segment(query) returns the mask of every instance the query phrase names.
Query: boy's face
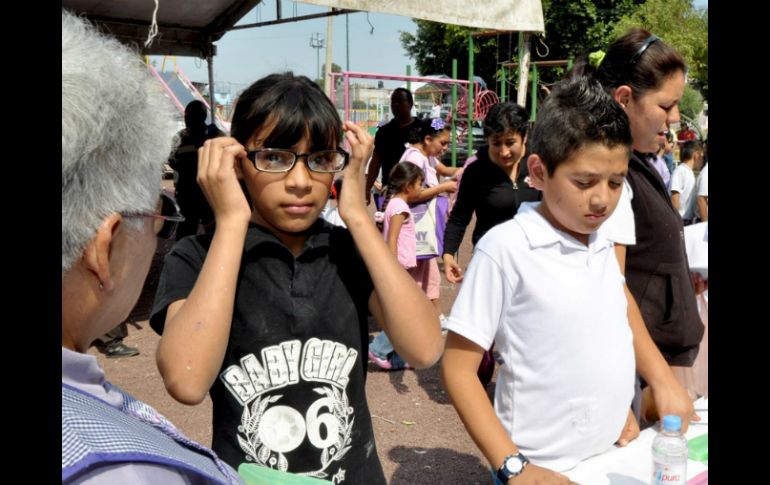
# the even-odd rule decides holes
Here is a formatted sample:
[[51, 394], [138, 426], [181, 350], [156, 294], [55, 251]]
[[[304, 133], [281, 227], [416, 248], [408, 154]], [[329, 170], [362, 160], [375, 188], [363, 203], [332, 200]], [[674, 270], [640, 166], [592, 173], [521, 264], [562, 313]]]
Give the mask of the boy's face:
[[522, 135], [511, 130], [507, 130], [502, 133], [489, 136], [486, 140], [489, 146], [488, 153], [492, 162], [504, 169], [511, 167], [522, 158], [526, 149], [526, 136], [522, 137]]
[[581, 148], [573, 153], [571, 157], [556, 168], [552, 177], [548, 175], [544, 164], [537, 154], [532, 154], [527, 162], [535, 187], [543, 191], [543, 199], [538, 211], [556, 228], [569, 234], [585, 244], [588, 244], [588, 236], [597, 230], [616, 208], [628, 167], [629, 152], [625, 146], [618, 146], [610, 148], [598, 143], [592, 143]]
[[[271, 230], [288, 245], [286, 238], [304, 237], [302, 233], [317, 220], [327, 201], [335, 173], [315, 173], [308, 169], [305, 157], [297, 160], [290, 171], [282, 173], [259, 172], [249, 160], [242, 161], [243, 178], [253, 202], [252, 221]], [[305, 137], [293, 147], [268, 147], [288, 149], [300, 154], [311, 151], [309, 137]], [[255, 135], [248, 143], [247, 150], [263, 149], [262, 142], [270, 132], [264, 131]], [[314, 147], [313, 151], [337, 147]]]

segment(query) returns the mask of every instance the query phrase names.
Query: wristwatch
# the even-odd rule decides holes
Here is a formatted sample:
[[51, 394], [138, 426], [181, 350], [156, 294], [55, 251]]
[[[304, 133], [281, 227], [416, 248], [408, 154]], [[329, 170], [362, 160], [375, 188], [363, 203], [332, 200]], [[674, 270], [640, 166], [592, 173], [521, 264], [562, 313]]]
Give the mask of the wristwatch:
[[503, 463], [497, 471], [497, 478], [502, 484], [506, 484], [510, 478], [520, 475], [529, 462], [528, 458], [520, 452], [519, 453], [505, 457]]

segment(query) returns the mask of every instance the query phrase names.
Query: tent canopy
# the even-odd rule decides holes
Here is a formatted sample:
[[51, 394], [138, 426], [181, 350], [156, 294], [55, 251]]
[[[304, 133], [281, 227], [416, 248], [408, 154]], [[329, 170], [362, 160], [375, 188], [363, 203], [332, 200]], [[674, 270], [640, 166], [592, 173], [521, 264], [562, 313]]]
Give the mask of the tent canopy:
[[[516, 31], [544, 31], [544, 24], [540, 0], [436, 0], [429, 2], [418, 0], [300, 0], [305, 3], [340, 8], [393, 14], [451, 24], [482, 28]], [[159, 0], [157, 19], [159, 33], [148, 48], [141, 49], [143, 54], [196, 56], [204, 58], [212, 53], [212, 43], [218, 40], [262, 0]], [[62, 0], [62, 7], [79, 14], [84, 14], [88, 19], [108, 31], [122, 42], [142, 47], [148, 35], [155, 6], [153, 2], [134, 0]]]

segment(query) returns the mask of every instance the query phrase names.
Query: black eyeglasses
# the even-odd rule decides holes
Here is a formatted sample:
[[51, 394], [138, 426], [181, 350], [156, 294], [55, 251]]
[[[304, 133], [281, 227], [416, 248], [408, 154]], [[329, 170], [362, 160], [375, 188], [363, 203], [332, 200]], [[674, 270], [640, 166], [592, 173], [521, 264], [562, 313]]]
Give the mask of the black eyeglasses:
[[172, 237], [176, 230], [178, 223], [185, 220], [184, 216], [181, 214], [179, 206], [171, 197], [162, 192], [157, 209], [160, 213], [123, 213], [123, 217], [143, 217], [154, 218], [153, 225], [157, 237], [164, 239], [168, 239]]
[[340, 149], [332, 150], [324, 150], [308, 153], [297, 153], [289, 150], [281, 149], [266, 148], [247, 152], [247, 158], [253, 162], [256, 169], [260, 171], [278, 173], [290, 171], [294, 166], [297, 159], [305, 157], [308, 169], [314, 172], [323, 173], [336, 173], [342, 171], [348, 163], [349, 155], [346, 151]]
[[650, 46], [652, 44], [660, 39], [655, 35], [651, 34], [642, 44], [634, 55], [629, 62], [629, 70], [632, 71], [636, 63], [637, 63], [644, 53]]

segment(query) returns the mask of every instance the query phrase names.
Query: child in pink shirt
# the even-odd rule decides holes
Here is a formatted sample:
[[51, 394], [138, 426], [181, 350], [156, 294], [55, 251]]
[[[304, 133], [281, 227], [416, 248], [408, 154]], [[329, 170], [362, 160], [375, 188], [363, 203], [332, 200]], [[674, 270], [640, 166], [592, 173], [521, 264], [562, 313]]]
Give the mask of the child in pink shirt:
[[[421, 286], [422, 278], [414, 272], [417, 268], [415, 223], [408, 204], [415, 201], [421, 194], [424, 175], [423, 169], [414, 164], [399, 163], [391, 170], [389, 182], [383, 204], [385, 208], [383, 219], [383, 235], [390, 250], [397, 257], [398, 261], [415, 279], [416, 283]], [[386, 334], [381, 331], [370, 344], [368, 355], [370, 359], [383, 369], [390, 370], [406, 369], [411, 368], [394, 350]]]

